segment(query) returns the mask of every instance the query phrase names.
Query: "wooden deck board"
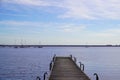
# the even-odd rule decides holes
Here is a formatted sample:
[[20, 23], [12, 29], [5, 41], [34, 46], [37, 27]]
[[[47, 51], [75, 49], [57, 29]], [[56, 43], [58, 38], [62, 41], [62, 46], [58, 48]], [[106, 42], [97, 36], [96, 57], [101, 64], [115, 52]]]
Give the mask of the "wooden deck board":
[[49, 80], [90, 80], [88, 76], [86, 75], [85, 74], [85, 73], [81, 71], [78, 67], [70, 57], [56, 57], [52, 71], [50, 75], [50, 76]]

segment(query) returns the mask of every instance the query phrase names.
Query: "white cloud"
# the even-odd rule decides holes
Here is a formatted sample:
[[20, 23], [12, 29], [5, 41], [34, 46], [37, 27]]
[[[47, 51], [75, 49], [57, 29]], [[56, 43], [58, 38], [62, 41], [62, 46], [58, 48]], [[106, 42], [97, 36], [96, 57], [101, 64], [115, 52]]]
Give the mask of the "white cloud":
[[[37, 9], [35, 8], [39, 9], [39, 7], [42, 7], [43, 8], [42, 10], [45, 10], [46, 8], [44, 9], [44, 7], [48, 7], [48, 9], [52, 10], [52, 8], [49, 8], [50, 6], [58, 8], [62, 8], [58, 10], [64, 11], [62, 12], [64, 13], [57, 15], [61, 18], [66, 18], [81, 19], [120, 19], [120, 0], [89, 0], [91, 1], [85, 0], [18, 0], [20, 1], [16, 0], [3, 0], [3, 3], [9, 3], [13, 5], [13, 4], [26, 5], [28, 8], [34, 6], [33, 10], [34, 9]], [[24, 6], [21, 8], [25, 8]], [[52, 11], [55, 12], [57, 11]], [[9, 6], [8, 7], [9, 9]]]
[[53, 31], [66, 32], [77, 32], [81, 31], [86, 28], [86, 26], [81, 24], [77, 25], [79, 24], [65, 23], [51, 23], [47, 22], [49, 23], [38, 22], [24, 21], [0, 21], [0, 25], [7, 26], [7, 28], [15, 30], [23, 28], [22, 29], [26, 28], [24, 29], [28, 28], [29, 30], [31, 28], [32, 29], [36, 29], [34, 30], [38, 29], [42, 29], [46, 31], [49, 30]]
[[[55, 40], [57, 36], [58, 37], [59, 34], [61, 40], [63, 40], [63, 42], [68, 40], [73, 39], [73, 44], [76, 40], [77, 42], [75, 43], [79, 43], [79, 41], [82, 41], [83, 43], [87, 42], [92, 43], [90, 42], [95, 43], [95, 42], [102, 43], [108, 43], [106, 42], [110, 43], [108, 41], [115, 43], [115, 41], [120, 41], [120, 34], [119, 36], [120, 32], [120, 25], [116, 26], [118, 27], [107, 28], [101, 31], [102, 30], [94, 31], [90, 30], [89, 28], [90, 28], [88, 24], [81, 24], [65, 23], [53, 23], [51, 22], [47, 23], [39, 22], [23, 21], [0, 21], [1, 30], [5, 30], [5, 32], [3, 33], [9, 32], [13, 32], [15, 34], [20, 34], [17, 36], [24, 36], [28, 35], [31, 36], [33, 35], [39, 37], [37, 36], [42, 36], [43, 39], [44, 37], [49, 40], [50, 39], [54, 38]], [[95, 26], [94, 24], [93, 28]], [[56, 41], [58, 41], [57, 39]]]
[[0, 14], [4, 15], [15, 16], [19, 16], [24, 17], [29, 15], [19, 14], [12, 14], [6, 13], [8, 14], [2, 13], [0, 11]]
[[116, 29], [116, 28], [112, 29], [109, 29], [105, 32], [111, 33], [120, 34], [120, 28]]
[[62, 24], [59, 30], [63, 32], [77, 32], [82, 31], [87, 27], [85, 25], [81, 25], [73, 24], [64, 24], [63, 26]]
[[109, 39], [119, 38], [120, 31], [120, 27], [116, 28], [113, 28], [104, 30], [100, 32], [95, 32], [93, 33], [91, 32], [92, 35], [97, 37], [104, 38], [109, 38], [107, 39], [111, 38]]
[[48, 6], [49, 4], [49, 2], [46, 2], [42, 0], [5, 0], [2, 2], [7, 3], [19, 4], [26, 5], [39, 6]]
[[64, 4], [64, 8], [68, 9], [67, 10], [66, 13], [63, 13], [65, 14], [60, 16], [64, 17], [79, 18], [88, 19], [103, 18], [107, 19], [105, 18], [110, 19], [119, 19], [120, 17], [120, 9], [119, 11], [120, 5], [120, 1], [118, 0], [89, 0], [91, 1], [85, 0], [65, 0]]
[[39, 23], [26, 21], [0, 21], [0, 25], [1, 24], [9, 26], [17, 26], [15, 27], [20, 26], [34, 26], [39, 25]]

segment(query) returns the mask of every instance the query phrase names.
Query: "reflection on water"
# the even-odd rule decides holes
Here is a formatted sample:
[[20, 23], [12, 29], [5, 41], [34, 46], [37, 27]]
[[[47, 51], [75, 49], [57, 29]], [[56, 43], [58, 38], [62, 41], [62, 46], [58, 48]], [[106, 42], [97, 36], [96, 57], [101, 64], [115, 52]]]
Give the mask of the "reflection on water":
[[43, 73], [49, 69], [49, 62], [50, 62], [53, 55], [55, 54], [59, 56], [67, 56], [71, 54], [77, 57], [77, 62], [81, 61], [81, 62], [85, 64], [85, 71], [89, 77], [93, 80], [95, 80], [93, 74], [95, 71], [100, 76], [100, 80], [119, 80], [120, 78], [120, 50], [118, 47], [114, 48], [110, 47], [99, 48], [91, 47], [87, 48], [73, 47], [56, 47], [58, 48], [52, 47], [46, 47], [44, 48], [16, 48], [18, 49], [12, 48], [0, 48], [0, 80], [35, 80], [37, 75], [38, 76], [43, 77]]

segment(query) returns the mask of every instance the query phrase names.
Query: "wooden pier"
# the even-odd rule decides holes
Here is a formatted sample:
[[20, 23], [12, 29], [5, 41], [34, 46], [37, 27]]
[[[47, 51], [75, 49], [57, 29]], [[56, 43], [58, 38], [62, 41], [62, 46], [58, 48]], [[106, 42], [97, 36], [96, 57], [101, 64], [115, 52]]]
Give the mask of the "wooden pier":
[[90, 80], [90, 79], [77, 65], [72, 59], [71, 57], [55, 57], [54, 61], [53, 66], [51, 69], [51, 71], [50, 75], [49, 80]]

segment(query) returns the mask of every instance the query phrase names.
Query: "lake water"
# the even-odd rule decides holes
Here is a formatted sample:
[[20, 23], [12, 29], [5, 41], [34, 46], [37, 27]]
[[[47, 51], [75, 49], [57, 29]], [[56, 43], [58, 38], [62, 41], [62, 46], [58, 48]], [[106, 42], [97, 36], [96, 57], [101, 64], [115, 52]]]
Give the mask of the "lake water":
[[91, 47], [87, 48], [81, 47], [45, 47], [43, 48], [16, 48], [18, 49], [12, 48], [0, 48], [0, 80], [35, 80], [37, 75], [38, 76], [43, 77], [44, 72], [49, 71], [49, 64], [54, 54], [55, 54], [58, 56], [68, 56], [71, 54], [77, 58], [77, 64], [80, 60], [80, 62], [84, 63], [85, 67], [85, 73], [92, 79], [90, 80], [95, 80], [95, 76], [93, 76], [93, 73], [97, 73], [99, 75], [100, 79], [101, 80], [120, 80], [120, 48], [118, 47]]

